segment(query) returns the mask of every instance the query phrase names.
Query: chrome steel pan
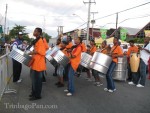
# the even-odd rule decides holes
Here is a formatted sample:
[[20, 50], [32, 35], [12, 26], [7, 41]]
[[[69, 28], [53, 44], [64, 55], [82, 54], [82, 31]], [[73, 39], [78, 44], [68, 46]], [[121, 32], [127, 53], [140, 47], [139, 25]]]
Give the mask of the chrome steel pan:
[[31, 61], [31, 57], [28, 55], [24, 54], [24, 52], [16, 48], [17, 49], [13, 49], [10, 53], [9, 56], [15, 60], [27, 66], [28, 66], [29, 62]]
[[102, 53], [96, 52], [95, 52], [90, 63], [90, 68], [91, 68], [100, 72], [104, 74], [106, 74], [110, 65], [112, 61], [112, 58], [109, 56]]

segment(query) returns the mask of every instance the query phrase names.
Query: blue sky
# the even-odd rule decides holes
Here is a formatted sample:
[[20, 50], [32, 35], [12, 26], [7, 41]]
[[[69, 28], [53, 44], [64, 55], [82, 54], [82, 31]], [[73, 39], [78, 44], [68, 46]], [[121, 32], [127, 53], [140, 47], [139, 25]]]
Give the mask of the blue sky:
[[[87, 17], [88, 5], [83, 3], [83, 0], [65, 0], [66, 1], [60, 0], [9, 0], [1, 0], [0, 9], [0, 24], [4, 25], [4, 18], [5, 8], [6, 2], [8, 5], [7, 26], [11, 30], [14, 25], [15, 24], [27, 26], [27, 32], [29, 33], [33, 32], [34, 28], [37, 27], [45, 28], [45, 32], [54, 37], [58, 36], [57, 35], [57, 26], [64, 26], [64, 32], [72, 30], [78, 28], [85, 28], [86, 24], [80, 27], [78, 27], [84, 23], [84, 21], [87, 21]], [[91, 7], [91, 11], [94, 12], [98, 12], [98, 14], [95, 14], [95, 19], [97, 19], [95, 24], [94, 26], [98, 28], [103, 26], [103, 28], [115, 28], [115, 24], [116, 15], [113, 15], [109, 17], [101, 19], [98, 19], [104, 16], [115, 13], [122, 10], [142, 4], [148, 2], [150, 2], [150, 0], [112, 0], [95, 0], [96, 4], [92, 4]], [[128, 11], [119, 14], [119, 26], [138, 28], [142, 27], [150, 21], [150, 4]], [[86, 2], [89, 0], [84, 0]], [[91, 14], [91, 19], [93, 18]], [[140, 17], [142, 18], [137, 18]]]

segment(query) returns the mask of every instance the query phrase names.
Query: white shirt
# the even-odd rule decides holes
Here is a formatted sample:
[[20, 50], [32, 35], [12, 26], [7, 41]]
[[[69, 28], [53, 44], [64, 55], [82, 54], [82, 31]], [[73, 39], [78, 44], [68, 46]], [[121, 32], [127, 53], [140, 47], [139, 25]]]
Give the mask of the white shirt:
[[[142, 50], [140, 51], [140, 58], [143, 60], [145, 64], [148, 65], [148, 61], [150, 56], [150, 53], [146, 52], [145, 50]], [[150, 43], [145, 48], [146, 49], [150, 51]], [[143, 47], [144, 48], [144, 47]]]

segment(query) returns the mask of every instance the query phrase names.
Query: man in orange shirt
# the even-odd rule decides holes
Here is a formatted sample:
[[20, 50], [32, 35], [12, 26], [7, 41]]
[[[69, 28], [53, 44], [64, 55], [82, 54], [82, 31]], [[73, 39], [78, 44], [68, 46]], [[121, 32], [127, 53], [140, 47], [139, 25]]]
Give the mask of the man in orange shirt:
[[[128, 60], [129, 62], [129, 60], [131, 59], [129, 59], [131, 54], [134, 53], [138, 53], [138, 47], [134, 45], [134, 41], [132, 40], [129, 41], [130, 47], [128, 49], [127, 54], [126, 52]], [[132, 75], [130, 65], [128, 61], [128, 79], [129, 81], [132, 81]], [[130, 82], [129, 82], [129, 84], [133, 84]]]
[[31, 95], [28, 95], [32, 98], [28, 99], [31, 101], [34, 100], [41, 99], [42, 83], [42, 77], [43, 73], [46, 69], [46, 64], [45, 60], [46, 50], [44, 42], [41, 36], [42, 34], [42, 30], [41, 28], [37, 28], [35, 29], [33, 34], [36, 38], [33, 44], [34, 46], [34, 50], [28, 54], [31, 55], [32, 55], [31, 73], [32, 85], [32, 91]]
[[106, 77], [107, 84], [107, 88], [104, 88], [104, 90], [110, 92], [114, 92], [116, 90], [115, 85], [113, 80], [112, 75], [117, 63], [118, 63], [118, 57], [119, 57], [123, 56], [123, 52], [121, 48], [118, 44], [118, 41], [119, 39], [115, 37], [113, 41], [114, 45], [111, 49], [110, 56], [111, 56], [113, 61], [111, 63], [107, 72]]
[[75, 90], [74, 85], [74, 75], [80, 63], [81, 57], [81, 53], [82, 51], [81, 46], [80, 42], [81, 44], [81, 38], [80, 37], [76, 37], [75, 39], [74, 37], [74, 41], [76, 45], [72, 46], [72, 52], [70, 52], [70, 57], [69, 55], [70, 61], [68, 75], [68, 89], [63, 91], [68, 92], [67, 95], [68, 96], [72, 96]]

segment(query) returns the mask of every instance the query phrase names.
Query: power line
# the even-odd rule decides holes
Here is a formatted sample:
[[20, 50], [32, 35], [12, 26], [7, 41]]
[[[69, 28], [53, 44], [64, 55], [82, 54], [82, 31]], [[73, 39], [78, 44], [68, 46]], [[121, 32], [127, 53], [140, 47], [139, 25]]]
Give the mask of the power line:
[[149, 17], [150, 15], [146, 15], [144, 16], [132, 18], [128, 18], [118, 23], [120, 24], [126, 21], [131, 19], [135, 19], [142, 18]]
[[[137, 6], [135, 6], [131, 8], [126, 9], [118, 12], [117, 13], [121, 13], [129, 10], [143, 6], [149, 4], [150, 2], [148, 2]], [[95, 19], [96, 20], [102, 19], [116, 14], [116, 13], [111, 13], [113, 14], [106, 15], [106, 16]]]

